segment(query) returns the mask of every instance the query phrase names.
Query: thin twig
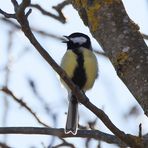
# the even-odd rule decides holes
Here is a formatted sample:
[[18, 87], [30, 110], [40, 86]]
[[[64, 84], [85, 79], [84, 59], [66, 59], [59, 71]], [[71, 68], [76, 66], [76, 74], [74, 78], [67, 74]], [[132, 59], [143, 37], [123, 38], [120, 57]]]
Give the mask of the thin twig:
[[66, 19], [62, 12], [62, 10], [65, 6], [69, 4], [69, 2], [67, 1], [63, 1], [62, 3], [58, 4], [58, 5], [53, 7], [58, 13], [58, 15], [53, 14], [47, 11], [40, 6], [41, 5], [35, 4], [30, 4], [30, 6], [39, 10], [42, 14], [50, 17], [55, 19], [56, 20], [60, 21], [62, 23], [66, 23]]
[[139, 126], [139, 137], [142, 138], [142, 123], [140, 123]]
[[89, 145], [92, 139], [91, 138], [87, 138], [85, 142], [85, 147], [88, 148], [89, 148]]
[[47, 104], [47, 103], [43, 97], [41, 96], [37, 90], [35, 83], [32, 79], [28, 78], [28, 82], [32, 90], [32, 91], [36, 97], [40, 102], [40, 105], [41, 103], [48, 116], [50, 116], [52, 118], [54, 127], [56, 127], [57, 123], [56, 116], [56, 114], [52, 112], [52, 110], [50, 108], [49, 104]]
[[29, 107], [28, 106], [23, 100], [16, 97], [12, 92], [13, 91], [11, 91], [6, 87], [4, 87], [1, 89], [0, 90], [1, 91], [7, 94], [8, 95], [9, 95], [18, 103], [23, 107], [26, 109], [28, 109], [26, 110], [30, 112], [28, 113], [31, 113], [39, 123], [46, 127], [48, 127], [50, 126], [42, 122], [39, 118], [40, 117], [36, 117], [38, 116], [33, 112], [31, 108]]
[[[52, 33], [48, 33], [46, 30], [46, 32], [42, 30], [37, 29], [33, 27], [31, 27], [31, 30], [34, 32], [47, 37], [53, 38], [57, 40], [63, 41], [63, 37], [62, 37], [59, 35], [54, 34]], [[8, 23], [17, 29], [21, 30], [19, 29], [21, 29], [20, 25], [13, 21], [9, 19], [7, 19], [4, 17], [0, 17], [0, 20], [1, 18], [4, 22]]]
[[15, 14], [11, 14], [7, 13], [0, 9], [0, 14], [2, 14], [7, 18], [12, 18], [16, 19], [16, 18]]
[[148, 40], [148, 35], [143, 33], [142, 34], [143, 38], [147, 40]]
[[[5, 67], [5, 75], [4, 84], [7, 88], [9, 86], [10, 76], [11, 75], [10, 70], [13, 63], [11, 55], [12, 51], [12, 42], [14, 30], [10, 30], [8, 33], [8, 44], [6, 48], [6, 55], [7, 55]], [[9, 110], [9, 105], [8, 96], [6, 95], [5, 94], [3, 98], [4, 102], [4, 109], [2, 121], [2, 125], [5, 126], [7, 125], [7, 122]], [[7, 136], [4, 136], [4, 141], [6, 142], [7, 140]]]
[[100, 51], [93, 49], [93, 53], [94, 52], [99, 55], [101, 55], [105, 57], [108, 57], [105, 52]]
[[62, 141], [62, 143], [55, 146], [52, 146], [52, 148], [57, 148], [64, 147], [77, 148], [71, 143], [70, 143], [63, 139], [61, 139]]

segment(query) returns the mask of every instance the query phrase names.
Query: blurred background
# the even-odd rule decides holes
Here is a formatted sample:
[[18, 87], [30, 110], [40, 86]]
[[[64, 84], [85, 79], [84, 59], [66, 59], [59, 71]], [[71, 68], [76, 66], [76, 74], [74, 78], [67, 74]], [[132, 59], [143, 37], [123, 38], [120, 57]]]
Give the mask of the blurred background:
[[[1, 91], [0, 94], [0, 127], [15, 126], [26, 126], [41, 127], [45, 124], [52, 127], [59, 128], [65, 128], [66, 114], [68, 108], [67, 93], [66, 89], [62, 86], [59, 80], [59, 77], [56, 73], [39, 54], [20, 30], [16, 21], [11, 19], [7, 20], [0, 14], [0, 88], [6, 86], [12, 91], [16, 98], [12, 97]], [[138, 135], [139, 129], [139, 124], [142, 123], [142, 133], [144, 134], [148, 132], [148, 120], [140, 107], [128, 89], [118, 77], [111, 63], [107, 57], [96, 53], [99, 65], [99, 77], [96, 81], [94, 87], [86, 93], [92, 102], [99, 108], [104, 110], [114, 124], [120, 129], [130, 134]], [[61, 59], [66, 50], [66, 45], [61, 42], [60, 38], [64, 35], [68, 35], [74, 32], [82, 32], [90, 36], [93, 48], [97, 51], [102, 51], [102, 49], [90, 33], [88, 28], [84, 25], [77, 12], [71, 5], [67, 5], [61, 10], [66, 19], [65, 23], [43, 14], [38, 10], [32, 6], [32, 12], [28, 17], [33, 32], [37, 39], [58, 64], [60, 64]], [[38, 148], [49, 147], [50, 145], [55, 146], [61, 143], [62, 141], [56, 137], [35, 135], [0, 135], [0, 143], [5, 143], [9, 146], [15, 148]], [[124, 5], [127, 12], [130, 17], [140, 28], [140, 32], [148, 35], [148, 0], [137, 0], [131, 1], [127, 0], [123, 0]], [[79, 105], [80, 120], [79, 124], [85, 127], [89, 127], [90, 123], [94, 123], [94, 128], [104, 132], [111, 133], [98, 118], [96, 121], [96, 117], [82, 105]], [[43, 1], [36, 0], [32, 0], [31, 3], [40, 5], [42, 8], [56, 16], [59, 14], [52, 7], [62, 3], [62, 0], [41, 0]], [[66, 140], [77, 148], [87, 147], [87, 139], [75, 138], [67, 138]], [[119, 147], [101, 141], [99, 142], [95, 140], [90, 140], [88, 146], [93, 147], [110, 148], [114, 148]], [[6, 12], [13, 13], [13, 7], [10, 0], [5, 0], [5, 2], [1, 0], [0, 3], [0, 8]], [[20, 99], [27, 104], [23, 106], [16, 100]], [[26, 110], [28, 106], [32, 110], [30, 111]], [[42, 121], [39, 124], [38, 120]], [[147, 40], [144, 41], [148, 44]]]

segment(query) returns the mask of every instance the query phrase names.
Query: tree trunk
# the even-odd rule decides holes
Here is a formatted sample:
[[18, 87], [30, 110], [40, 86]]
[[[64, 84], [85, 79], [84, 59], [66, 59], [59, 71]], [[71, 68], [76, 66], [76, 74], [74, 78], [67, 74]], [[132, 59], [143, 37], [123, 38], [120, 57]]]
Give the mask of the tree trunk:
[[128, 16], [121, 0], [70, 0], [73, 5], [78, 11], [84, 23], [89, 27], [92, 34], [97, 40], [100, 44], [110, 59], [116, 70], [118, 75], [129, 89], [139, 103], [143, 109], [145, 114], [148, 116], [148, 59], [148, 48], [145, 43], [139, 31], [139, 28]]

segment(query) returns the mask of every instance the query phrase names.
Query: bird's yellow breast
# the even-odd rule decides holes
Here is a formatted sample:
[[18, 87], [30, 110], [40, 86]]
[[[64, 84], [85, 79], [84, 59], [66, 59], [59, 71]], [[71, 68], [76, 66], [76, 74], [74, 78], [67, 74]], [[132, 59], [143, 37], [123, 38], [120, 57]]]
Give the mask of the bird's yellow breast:
[[64, 55], [61, 62], [61, 66], [65, 71], [70, 78], [72, 78], [74, 73], [74, 71], [77, 66], [77, 55], [73, 52], [70, 50], [68, 50]]
[[89, 89], [92, 88], [93, 85], [96, 78], [97, 78], [98, 72], [98, 65], [96, 57], [92, 51], [85, 49], [83, 51], [84, 62], [84, 66], [87, 79], [87, 80], [83, 89], [84, 89], [84, 91]]
[[[85, 71], [86, 79], [85, 86], [84, 84], [83, 90], [85, 91], [91, 88], [93, 85], [98, 73], [98, 66], [96, 57], [92, 51], [84, 48], [83, 48], [79, 51], [82, 53], [84, 61], [83, 60], [84, 64], [83, 62], [83, 67]], [[78, 54], [76, 54], [71, 50], [67, 50], [67, 51], [64, 55], [61, 62], [61, 66], [65, 71], [70, 78], [72, 78], [74, 74], [74, 72], [77, 66], [78, 66], [77, 55]], [[63, 81], [62, 82], [63, 84]]]

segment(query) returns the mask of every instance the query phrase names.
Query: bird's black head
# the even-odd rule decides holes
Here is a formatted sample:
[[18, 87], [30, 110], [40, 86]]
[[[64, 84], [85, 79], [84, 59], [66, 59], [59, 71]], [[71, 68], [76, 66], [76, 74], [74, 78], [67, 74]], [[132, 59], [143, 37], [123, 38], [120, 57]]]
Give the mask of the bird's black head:
[[91, 45], [90, 38], [86, 35], [82, 33], [77, 33], [79, 32], [75, 33], [72, 33], [72, 34], [68, 36], [64, 36], [65, 38], [66, 39], [62, 42], [67, 43], [67, 48], [73, 50], [77, 49], [81, 47], [84, 47], [90, 50], [91, 50]]

